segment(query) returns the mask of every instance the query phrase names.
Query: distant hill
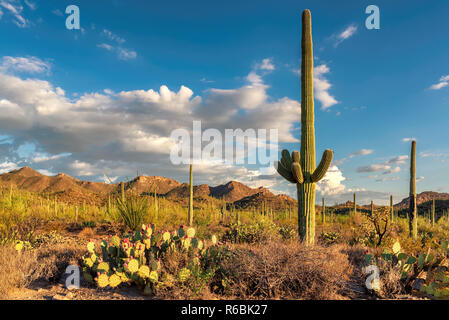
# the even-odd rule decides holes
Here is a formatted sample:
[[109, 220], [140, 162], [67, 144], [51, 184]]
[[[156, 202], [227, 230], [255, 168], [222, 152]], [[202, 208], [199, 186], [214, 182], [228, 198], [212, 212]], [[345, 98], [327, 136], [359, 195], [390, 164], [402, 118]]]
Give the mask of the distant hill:
[[[120, 183], [106, 183], [102, 182], [82, 181], [61, 172], [55, 176], [46, 176], [29, 167], [23, 168], [6, 173], [0, 175], [0, 184], [4, 187], [12, 187], [49, 196], [57, 196], [60, 200], [70, 203], [80, 203], [103, 204], [107, 201], [108, 195], [120, 193], [121, 189]], [[296, 200], [286, 195], [275, 195], [267, 189], [262, 187], [256, 188], [249, 187], [237, 181], [231, 181], [217, 186], [210, 186], [206, 184], [194, 186], [194, 197], [196, 202], [213, 203], [218, 203], [223, 200], [228, 203], [233, 203], [238, 208], [248, 208], [265, 204], [275, 210], [296, 206]], [[177, 203], [187, 204], [189, 193], [189, 184], [181, 183], [173, 179], [159, 176], [139, 176], [123, 184], [126, 193], [134, 193], [142, 195], [151, 195], [155, 193]]]
[[[438, 200], [449, 200], [449, 193], [441, 193], [430, 191], [427, 191], [417, 194], [417, 204], [419, 205], [429, 201], [432, 201], [433, 199]], [[409, 207], [409, 197], [407, 197], [402, 200], [402, 201], [395, 205], [395, 208], [400, 209], [404, 209]]]

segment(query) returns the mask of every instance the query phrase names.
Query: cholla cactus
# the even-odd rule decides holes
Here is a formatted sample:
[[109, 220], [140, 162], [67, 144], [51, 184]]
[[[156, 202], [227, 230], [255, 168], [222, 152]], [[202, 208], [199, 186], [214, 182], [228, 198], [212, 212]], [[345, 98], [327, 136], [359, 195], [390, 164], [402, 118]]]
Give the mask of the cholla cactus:
[[300, 153], [294, 150], [290, 156], [289, 150], [283, 150], [281, 161], [277, 163], [277, 172], [288, 181], [297, 185], [298, 203], [298, 222], [300, 239], [307, 244], [313, 244], [315, 237], [315, 184], [323, 178], [329, 167], [332, 161], [333, 153], [330, 149], [325, 150], [321, 161], [317, 168], [315, 165], [315, 140], [314, 117], [313, 84], [313, 56], [311, 22], [311, 14], [309, 10], [304, 10], [302, 16], [302, 40], [301, 44], [302, 52], [301, 77], [301, 138]]

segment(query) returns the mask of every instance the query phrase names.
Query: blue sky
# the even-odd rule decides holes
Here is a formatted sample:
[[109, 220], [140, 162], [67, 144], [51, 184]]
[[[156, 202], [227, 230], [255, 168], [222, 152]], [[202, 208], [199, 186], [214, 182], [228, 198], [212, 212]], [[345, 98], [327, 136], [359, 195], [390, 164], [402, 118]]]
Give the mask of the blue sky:
[[[191, 126], [191, 120], [200, 119], [206, 126], [221, 129], [247, 125], [257, 128], [279, 128], [281, 148], [299, 149], [299, 144], [291, 140], [299, 137], [299, 75], [300, 13], [305, 8], [311, 9], [315, 64], [315, 101], [317, 158], [326, 147], [334, 150], [334, 166], [324, 181], [318, 185], [318, 197], [324, 196], [332, 201], [346, 201], [355, 190], [362, 202], [387, 203], [390, 193], [400, 200], [408, 194], [409, 138], [417, 138], [418, 158], [417, 163], [418, 191], [431, 190], [449, 193], [449, 153], [447, 121], [449, 117], [449, 43], [447, 34], [449, 6], [447, 1], [396, 1], [347, 1], [343, 3], [330, 1], [270, 1], [76, 1], [0, 0], [0, 172], [28, 165], [50, 175], [63, 171], [81, 179], [102, 180], [105, 173], [118, 180], [131, 176], [137, 171], [150, 175], [166, 175], [186, 182], [188, 173], [185, 166], [171, 166], [165, 148], [171, 129]], [[256, 167], [204, 165], [197, 168], [196, 183], [218, 184], [233, 179], [255, 186], [264, 185], [275, 191], [294, 195], [294, 187]], [[81, 30], [67, 30], [65, 8], [72, 3], [80, 6]], [[380, 8], [380, 30], [365, 29], [365, 7], [372, 3]]]

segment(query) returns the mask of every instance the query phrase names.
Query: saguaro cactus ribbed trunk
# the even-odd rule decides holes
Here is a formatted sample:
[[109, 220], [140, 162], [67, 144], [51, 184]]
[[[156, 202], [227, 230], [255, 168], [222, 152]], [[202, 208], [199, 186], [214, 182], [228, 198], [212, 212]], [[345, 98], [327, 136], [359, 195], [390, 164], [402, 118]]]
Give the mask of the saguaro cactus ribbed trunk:
[[413, 239], [417, 239], [417, 215], [416, 192], [416, 141], [413, 139], [411, 148], [410, 177], [410, 196], [409, 219], [409, 234]]
[[371, 216], [373, 216], [374, 212], [374, 204], [372, 199], [371, 201]]
[[281, 161], [277, 163], [277, 172], [289, 182], [297, 184], [298, 204], [298, 223], [300, 239], [307, 244], [313, 244], [315, 237], [315, 184], [322, 179], [331, 164], [333, 153], [330, 149], [324, 151], [322, 159], [318, 167], [315, 167], [315, 145], [314, 112], [313, 87], [313, 50], [311, 24], [311, 14], [309, 10], [304, 10], [302, 14], [302, 30], [301, 53], [302, 57], [301, 70], [301, 138], [300, 153], [294, 150], [290, 156], [289, 150], [283, 150]]
[[189, 189], [189, 205], [188, 214], [189, 226], [192, 226], [193, 224], [193, 171], [192, 164], [190, 164], [190, 173], [189, 184], [190, 182]]
[[356, 197], [356, 193], [353, 194], [354, 205], [353, 212], [355, 218], [357, 215], [357, 210]]

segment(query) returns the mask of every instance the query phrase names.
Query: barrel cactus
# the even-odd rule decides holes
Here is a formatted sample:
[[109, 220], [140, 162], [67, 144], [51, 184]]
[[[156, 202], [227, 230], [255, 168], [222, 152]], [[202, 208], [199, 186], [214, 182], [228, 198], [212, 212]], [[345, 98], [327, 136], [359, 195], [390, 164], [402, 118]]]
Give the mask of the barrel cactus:
[[332, 161], [333, 153], [330, 149], [324, 151], [321, 161], [317, 168], [315, 160], [315, 139], [314, 116], [313, 83], [313, 51], [311, 25], [311, 14], [309, 10], [304, 10], [302, 14], [302, 32], [301, 51], [302, 55], [301, 74], [301, 139], [300, 152], [294, 151], [290, 154], [289, 150], [283, 150], [280, 162], [276, 162], [276, 168], [279, 174], [285, 178], [289, 182], [297, 184], [298, 206], [298, 222], [300, 239], [307, 244], [313, 244], [315, 236], [315, 191], [316, 183], [322, 179], [327, 171]]

